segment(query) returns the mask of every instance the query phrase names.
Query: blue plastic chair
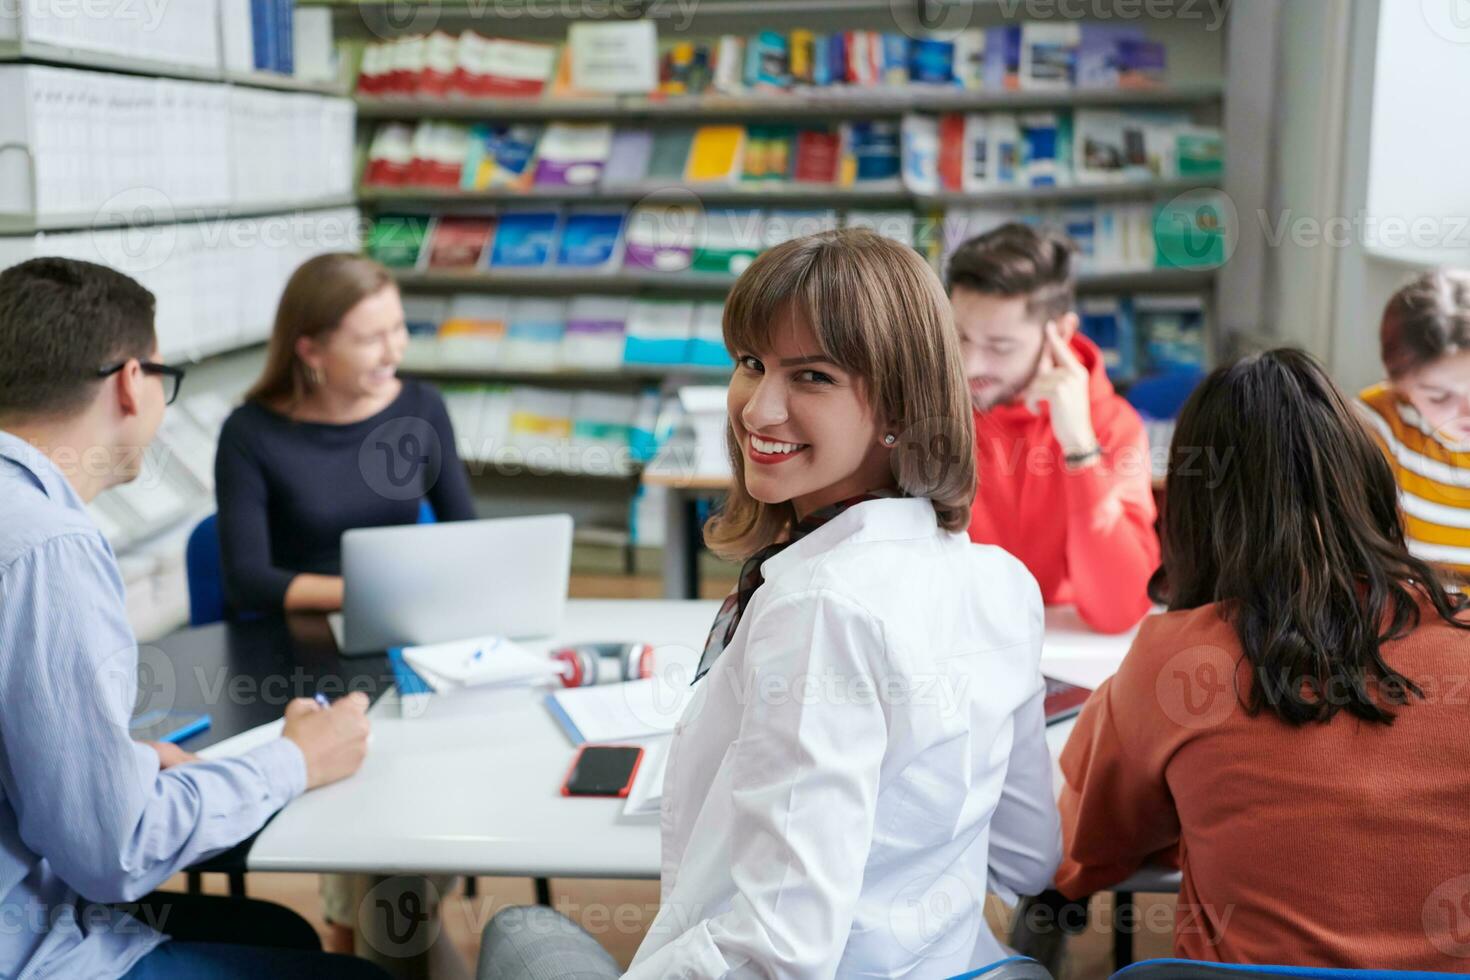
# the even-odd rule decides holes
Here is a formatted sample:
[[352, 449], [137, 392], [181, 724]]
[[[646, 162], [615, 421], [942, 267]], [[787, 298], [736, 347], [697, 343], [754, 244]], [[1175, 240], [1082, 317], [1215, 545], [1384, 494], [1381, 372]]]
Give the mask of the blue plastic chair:
[[1176, 418], [1187, 400], [1204, 376], [1202, 369], [1191, 367], [1178, 367], [1162, 373], [1141, 378], [1127, 389], [1126, 400], [1142, 415], [1157, 420], [1167, 420]]
[[189, 603], [189, 625], [197, 627], [225, 619], [225, 604], [223, 586], [223, 576], [216, 514], [211, 514], [199, 522], [190, 534], [186, 546], [185, 561]]
[[972, 972], [950, 978], [950, 980], [1053, 980], [1053, 976], [1042, 964], [1031, 958], [1019, 956], [1014, 956], [996, 962]]
[[1305, 967], [1209, 963], [1179, 959], [1154, 959], [1133, 964], [1113, 974], [1113, 980], [1234, 980], [1275, 980], [1288, 977], [1310, 980], [1436, 980], [1461, 974], [1412, 971], [1363, 970]]
[[[211, 514], [199, 522], [189, 535], [185, 553], [186, 578], [189, 596], [189, 625], [195, 627], [224, 620], [226, 611], [223, 584], [223, 572], [216, 514]], [[436, 523], [436, 515], [429, 500], [421, 499], [417, 522], [423, 524]]]

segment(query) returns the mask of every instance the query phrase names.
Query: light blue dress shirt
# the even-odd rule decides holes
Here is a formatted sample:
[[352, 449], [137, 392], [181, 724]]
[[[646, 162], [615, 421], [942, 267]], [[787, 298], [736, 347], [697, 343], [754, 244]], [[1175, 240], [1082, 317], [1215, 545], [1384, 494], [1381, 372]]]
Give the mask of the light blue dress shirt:
[[175, 872], [232, 846], [260, 828], [271, 814], [305, 790], [305, 761], [295, 744], [280, 738], [237, 758], [189, 764], [161, 771], [155, 751], [130, 739], [127, 726], [137, 689], [137, 646], [124, 611], [124, 586], [112, 550], [67, 479], [52, 461], [19, 438], [0, 430], [0, 977], [119, 977], [166, 938], [167, 922], [158, 930], [104, 904], [138, 900]]

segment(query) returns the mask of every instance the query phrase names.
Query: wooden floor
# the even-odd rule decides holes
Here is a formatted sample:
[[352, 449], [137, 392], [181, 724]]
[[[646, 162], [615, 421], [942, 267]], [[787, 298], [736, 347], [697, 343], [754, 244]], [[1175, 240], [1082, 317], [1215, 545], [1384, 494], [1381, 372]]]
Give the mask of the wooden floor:
[[[589, 930], [626, 967], [658, 908], [658, 885], [654, 882], [553, 879], [552, 890], [553, 905]], [[443, 901], [441, 908], [442, 931], [447, 947], [458, 954], [459, 963], [437, 963], [436, 977], [473, 976], [482, 928], [501, 907], [534, 902], [533, 885], [529, 879], [479, 878], [477, 898], [467, 899], [460, 890]], [[1111, 897], [1099, 896], [1095, 901], [1087, 930], [1070, 942], [1067, 968], [1057, 980], [1100, 980], [1112, 974]], [[281, 903], [301, 914], [326, 937], [316, 875], [257, 873], [246, 878], [249, 897]], [[1136, 959], [1170, 955], [1174, 896], [1138, 896], [1138, 929], [1134, 939]], [[583, 573], [573, 575], [569, 593], [576, 598], [660, 598], [661, 585], [657, 577]], [[1008, 930], [1008, 912], [993, 899], [986, 915], [997, 935], [1004, 936]], [[723, 598], [734, 582], [728, 578], [706, 579], [702, 591], [706, 598]], [[225, 884], [221, 876], [206, 876], [205, 891], [223, 894]], [[176, 876], [163, 887], [183, 891], [183, 876]]]

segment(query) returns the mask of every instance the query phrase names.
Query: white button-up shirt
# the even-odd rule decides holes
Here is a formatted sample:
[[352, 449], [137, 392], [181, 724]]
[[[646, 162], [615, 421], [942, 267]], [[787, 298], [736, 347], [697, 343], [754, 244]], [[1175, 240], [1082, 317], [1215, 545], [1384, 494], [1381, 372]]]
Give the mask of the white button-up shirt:
[[633, 978], [780, 977], [947, 977], [1005, 956], [982, 918], [987, 889], [1010, 901], [1048, 886], [1060, 857], [1061, 841], [1044, 730], [1044, 682], [1039, 669], [1044, 612], [1035, 580], [1011, 555], [939, 528], [929, 500], [899, 497], [856, 504], [762, 564], [764, 583], [754, 595], [729, 646], [701, 681], [672, 741], [663, 794], [661, 908], [627, 975]]

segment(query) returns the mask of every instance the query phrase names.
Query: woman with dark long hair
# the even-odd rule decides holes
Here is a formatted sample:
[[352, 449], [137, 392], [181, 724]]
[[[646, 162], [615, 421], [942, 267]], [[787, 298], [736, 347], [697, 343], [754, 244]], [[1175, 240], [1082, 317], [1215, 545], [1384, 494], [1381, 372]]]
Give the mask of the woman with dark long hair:
[[1183, 877], [1175, 924], [1175, 952], [1188, 958], [1229, 962], [1433, 970], [1459, 969], [1470, 951], [1463, 929], [1435, 900], [1470, 897], [1470, 876], [1459, 893], [1440, 895], [1463, 872], [1470, 843], [1470, 624], [1466, 600], [1406, 546], [1390, 467], [1346, 399], [1311, 356], [1277, 349], [1213, 371], [1184, 407], [1171, 450], [1161, 568], [1150, 589], [1169, 611], [1146, 620], [1122, 666], [1090, 699], [1062, 756], [1065, 856], [1056, 884], [1073, 899], [1116, 884], [1153, 859], [1177, 855]]

